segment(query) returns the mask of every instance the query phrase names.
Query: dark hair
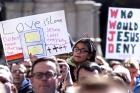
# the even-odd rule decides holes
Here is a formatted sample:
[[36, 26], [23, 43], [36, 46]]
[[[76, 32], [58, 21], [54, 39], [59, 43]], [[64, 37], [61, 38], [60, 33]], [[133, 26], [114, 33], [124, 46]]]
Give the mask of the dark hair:
[[91, 54], [91, 56], [89, 60], [91, 61], [95, 61], [96, 51], [95, 45], [93, 41], [89, 38], [82, 38], [76, 42], [73, 47], [73, 50], [77, 44], [80, 43], [84, 43], [87, 47], [89, 50], [89, 54]]
[[113, 89], [117, 89], [118, 91], [122, 91], [122, 93], [130, 93], [128, 91], [128, 87], [119, 83], [116, 82], [110, 77], [101, 76], [97, 77], [89, 76], [91, 77], [86, 77], [88, 78], [84, 79], [80, 85], [79, 92], [80, 93], [83, 91], [102, 91], [103, 92], [104, 90], [104, 93], [108, 93], [108, 90]]
[[[121, 81], [123, 85], [124, 83], [127, 84], [128, 84], [131, 82], [129, 81], [127, 76], [121, 73], [112, 73], [113, 75], [112, 76], [114, 79], [115, 80], [118, 82], [120, 81], [121, 84]], [[121, 79], [122, 80], [120, 80], [114, 77], [117, 77]]]
[[57, 75], [60, 75], [60, 70], [58, 62], [54, 59], [52, 58], [38, 58], [37, 60], [33, 62], [31, 72], [32, 75], [33, 73], [33, 72], [35, 65], [36, 65], [41, 62], [51, 61], [52, 62], [56, 64], [56, 69], [57, 67], [56, 71], [57, 69]]
[[87, 62], [83, 63], [78, 66], [76, 76], [76, 77], [78, 81], [80, 69], [84, 69], [90, 72], [92, 72], [96, 70], [100, 73], [101, 73], [101, 69], [98, 65], [98, 64], [91, 62]]

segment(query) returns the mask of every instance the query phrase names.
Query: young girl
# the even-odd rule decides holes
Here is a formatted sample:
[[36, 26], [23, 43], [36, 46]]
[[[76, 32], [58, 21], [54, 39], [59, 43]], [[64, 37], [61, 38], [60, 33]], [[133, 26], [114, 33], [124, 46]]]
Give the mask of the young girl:
[[75, 83], [76, 79], [75, 76], [76, 70], [79, 64], [86, 62], [94, 62], [95, 60], [96, 53], [96, 49], [94, 44], [92, 40], [89, 38], [82, 38], [76, 42], [73, 47], [72, 56], [71, 57], [67, 59], [67, 61], [69, 65], [72, 78], [72, 79]]

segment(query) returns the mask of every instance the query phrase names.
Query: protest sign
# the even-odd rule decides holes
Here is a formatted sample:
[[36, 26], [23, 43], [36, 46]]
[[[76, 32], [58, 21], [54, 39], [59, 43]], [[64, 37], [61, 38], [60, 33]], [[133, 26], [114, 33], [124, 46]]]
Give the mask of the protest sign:
[[24, 57], [25, 58], [29, 58], [29, 56], [30, 54], [35, 55], [39, 57], [56, 55], [60, 54], [67, 53], [71, 52], [71, 47], [67, 30], [66, 24], [65, 15], [63, 10], [59, 11], [53, 12], [48, 13], [40, 14], [29, 16], [18, 18], [13, 19], [1, 22], [1, 26], [0, 28], [1, 32], [1, 36], [3, 44], [5, 55], [7, 57], [15, 55], [17, 55], [17, 54], [21, 56], [23, 53]]
[[106, 48], [106, 53], [105, 57], [108, 59], [119, 59], [123, 60], [130, 57], [134, 57], [133, 56], [140, 59], [139, 51], [140, 47], [140, 19], [139, 15], [140, 13], [140, 9], [123, 8], [111, 7], [109, 8], [108, 19], [107, 36], [106, 41], [107, 39]]

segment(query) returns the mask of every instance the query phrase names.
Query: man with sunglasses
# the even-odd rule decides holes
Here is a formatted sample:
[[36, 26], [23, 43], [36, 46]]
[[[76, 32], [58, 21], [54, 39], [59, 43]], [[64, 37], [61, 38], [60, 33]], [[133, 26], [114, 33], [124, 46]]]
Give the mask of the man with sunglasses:
[[40, 58], [38, 59], [33, 63], [31, 73], [32, 74], [31, 81], [33, 88], [34, 92], [37, 93], [60, 93], [57, 90], [57, 88], [59, 84], [58, 75], [59, 77], [60, 72], [58, 63], [54, 60], [50, 58]]

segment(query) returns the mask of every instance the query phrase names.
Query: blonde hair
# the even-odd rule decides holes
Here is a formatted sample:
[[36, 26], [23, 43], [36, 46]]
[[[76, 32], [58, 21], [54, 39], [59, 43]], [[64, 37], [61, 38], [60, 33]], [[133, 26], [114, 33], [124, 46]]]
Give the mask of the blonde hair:
[[125, 60], [124, 65], [126, 68], [131, 67], [135, 68], [139, 70], [139, 64], [137, 59], [133, 57], [131, 58], [129, 58]]

